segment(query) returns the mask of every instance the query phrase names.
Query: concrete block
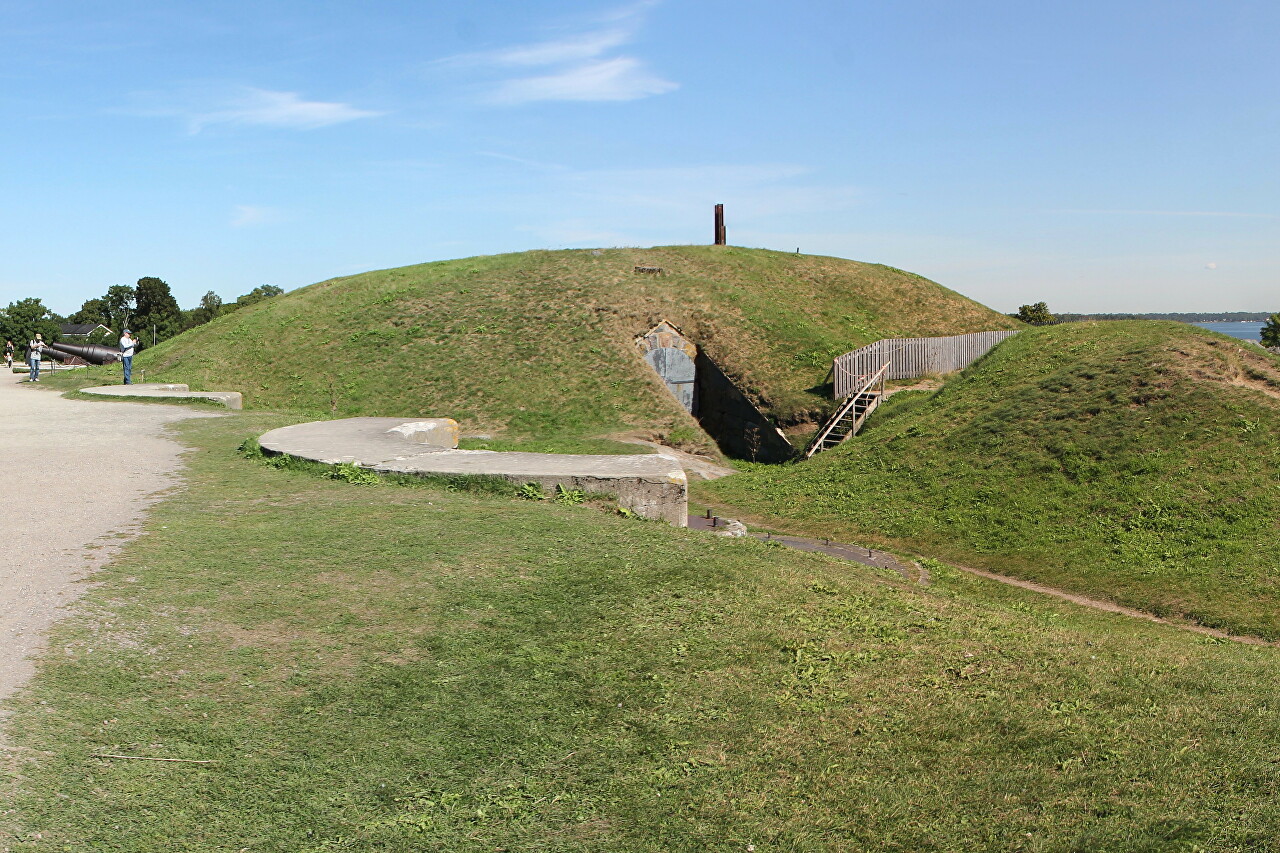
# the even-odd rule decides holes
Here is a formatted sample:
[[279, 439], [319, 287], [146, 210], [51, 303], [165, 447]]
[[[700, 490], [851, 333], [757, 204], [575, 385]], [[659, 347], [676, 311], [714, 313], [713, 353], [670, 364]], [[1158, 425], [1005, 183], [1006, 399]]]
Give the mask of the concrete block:
[[396, 434], [413, 443], [426, 445], [433, 448], [452, 449], [457, 448], [459, 437], [459, 425], [455, 420], [448, 418], [434, 418], [424, 420], [404, 423], [390, 428], [387, 433]]
[[243, 410], [243, 400], [241, 392], [227, 391], [219, 391], [217, 392], [189, 392], [184, 396], [214, 400], [220, 402], [228, 408], [234, 410]]

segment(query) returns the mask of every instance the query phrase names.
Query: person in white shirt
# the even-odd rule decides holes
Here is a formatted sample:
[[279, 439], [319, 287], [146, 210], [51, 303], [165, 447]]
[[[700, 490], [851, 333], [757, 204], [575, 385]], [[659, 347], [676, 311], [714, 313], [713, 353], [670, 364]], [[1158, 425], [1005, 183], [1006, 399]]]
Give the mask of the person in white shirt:
[[132, 384], [131, 377], [132, 360], [135, 353], [135, 348], [137, 343], [136, 339], [132, 337], [130, 329], [124, 329], [119, 344], [122, 355], [121, 359], [123, 366], [124, 384]]
[[28, 360], [30, 369], [29, 382], [39, 382], [40, 364], [43, 350], [46, 346], [41, 333], [36, 333], [35, 337], [28, 343]]

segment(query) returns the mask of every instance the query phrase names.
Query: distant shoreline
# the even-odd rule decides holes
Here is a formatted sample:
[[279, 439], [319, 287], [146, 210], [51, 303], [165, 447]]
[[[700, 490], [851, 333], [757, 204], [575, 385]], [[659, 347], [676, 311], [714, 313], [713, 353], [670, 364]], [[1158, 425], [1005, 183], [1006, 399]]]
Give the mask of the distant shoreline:
[[1096, 320], [1121, 320], [1134, 319], [1157, 320], [1169, 320], [1190, 323], [1219, 322], [1267, 322], [1272, 312], [1225, 312], [1215, 313], [1205, 312], [1175, 313], [1146, 313], [1138, 314], [1116, 313], [1083, 314], [1061, 313], [1055, 315], [1060, 322], [1074, 322]]

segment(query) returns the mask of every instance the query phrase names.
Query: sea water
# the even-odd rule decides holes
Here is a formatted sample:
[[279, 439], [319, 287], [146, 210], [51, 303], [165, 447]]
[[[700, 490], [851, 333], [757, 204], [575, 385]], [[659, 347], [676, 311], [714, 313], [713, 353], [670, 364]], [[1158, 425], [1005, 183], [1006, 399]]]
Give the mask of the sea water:
[[1240, 339], [1260, 341], [1261, 330], [1265, 323], [1256, 321], [1237, 321], [1233, 322], [1207, 322], [1193, 323], [1192, 325], [1218, 332]]

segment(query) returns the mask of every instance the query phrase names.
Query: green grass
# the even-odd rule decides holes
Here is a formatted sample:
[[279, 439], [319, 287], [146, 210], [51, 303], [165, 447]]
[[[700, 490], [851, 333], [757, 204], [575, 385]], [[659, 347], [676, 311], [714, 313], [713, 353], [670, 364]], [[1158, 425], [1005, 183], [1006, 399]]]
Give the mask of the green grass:
[[[924, 590], [863, 567], [753, 541], [730, 541], [572, 506], [441, 488], [354, 484], [239, 456], [239, 443], [285, 420], [252, 414], [185, 423], [180, 431], [192, 444], [190, 484], [153, 509], [144, 534], [98, 575], [78, 614], [55, 630], [33, 686], [11, 705], [13, 755], [2, 846], [25, 851], [490, 851], [1207, 850], [1276, 850], [1280, 815], [1274, 745], [1280, 733], [1273, 686], [1277, 650], [1210, 641], [1174, 629], [1082, 610], [930, 565], [936, 585]], [[94, 758], [103, 752], [214, 762], [186, 764]]]
[[938, 556], [1240, 633], [1280, 639], [1280, 596], [1277, 592], [1280, 506], [1280, 361], [1242, 343], [1178, 323], [1071, 324], [1022, 333], [933, 395], [908, 392], [890, 399], [860, 436], [803, 464], [781, 468], [757, 466], [744, 475], [697, 486], [701, 500], [774, 519], [820, 535], [871, 542]]
[[[1243, 646], [1069, 605], [966, 575], [933, 558], [929, 589], [859, 566], [756, 541], [732, 541], [621, 517], [575, 499], [528, 501], [509, 483], [392, 480], [237, 454], [241, 441], [298, 418], [253, 413], [181, 426], [194, 448], [190, 484], [153, 510], [145, 534], [99, 575], [79, 614], [56, 629], [33, 687], [12, 703], [11, 753], [0, 846], [16, 850], [577, 851], [1280, 850], [1274, 649]], [[905, 392], [889, 401], [859, 438], [804, 465], [762, 466], [697, 488], [696, 502], [766, 517], [771, 528], [869, 542], [1016, 575], [1236, 632], [1280, 638], [1274, 571], [1280, 505], [1280, 362], [1228, 339], [1175, 323], [1113, 323], [1028, 330], [935, 393]], [[466, 426], [498, 435], [470, 446], [608, 453], [626, 447], [598, 436], [666, 427], [691, 434], [629, 351], [631, 327], [664, 317], [695, 328], [761, 397], [798, 417], [818, 369], [794, 357], [857, 335], [928, 334], [926, 305], [917, 328], [874, 326], [869, 314], [831, 324], [814, 296], [809, 318], [779, 307], [830, 283], [832, 304], [851, 301], [853, 277], [886, 275], [904, 284], [897, 317], [916, 284], [901, 272], [831, 261], [758, 252], [687, 249], [517, 255], [396, 270], [327, 283], [237, 314], [151, 353], [169, 382], [253, 376], [262, 397], [323, 414], [433, 414], [450, 399], [472, 406]], [[445, 314], [441, 306], [462, 304], [422, 347], [406, 338], [380, 356], [382, 371], [353, 377], [350, 400], [333, 390], [352, 352], [380, 351], [364, 331]], [[512, 331], [537, 310], [567, 345], [540, 349]], [[286, 367], [276, 354], [309, 332], [323, 368]], [[682, 287], [702, 294], [704, 315], [670, 316]], [[663, 279], [630, 279], [630, 263], [659, 263], [673, 272]], [[110, 373], [59, 375], [52, 384], [73, 390]], [[165, 763], [94, 757], [106, 752], [211, 763]], [[535, 297], [561, 281], [572, 299], [541, 303]], [[610, 372], [571, 373], [584, 357]], [[637, 291], [621, 302], [597, 281]], [[305, 328], [309, 317], [329, 317], [336, 329]]]
[[460, 449], [487, 450], [498, 452], [512, 451], [598, 455], [625, 455], [646, 454], [656, 452], [646, 446], [600, 438], [592, 439], [575, 439], [571, 438], [518, 441], [495, 439], [462, 438], [459, 443]]
[[[638, 433], [696, 449], [714, 448], [657, 380], [635, 348], [634, 339], [667, 318], [706, 351], [765, 411], [783, 423], [804, 422], [831, 405], [823, 390], [832, 357], [882, 337], [900, 334], [945, 334], [1016, 326], [1016, 322], [923, 278], [891, 268], [838, 259], [726, 247], [688, 247], [591, 251], [541, 251], [448, 261], [380, 271], [322, 282], [236, 312], [141, 353], [135, 365], [152, 379], [189, 383], [194, 390], [241, 390], [247, 407], [296, 412], [308, 417], [385, 416], [448, 416], [459, 420], [465, 432], [487, 433], [507, 442], [590, 440], [620, 433]], [[663, 276], [636, 275], [636, 264], [663, 266]]]

